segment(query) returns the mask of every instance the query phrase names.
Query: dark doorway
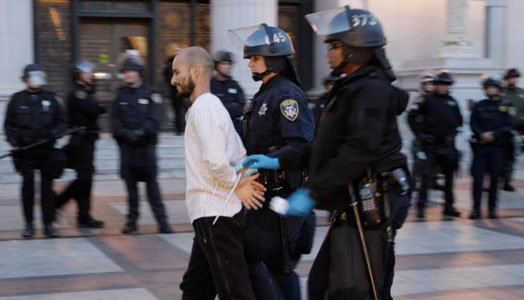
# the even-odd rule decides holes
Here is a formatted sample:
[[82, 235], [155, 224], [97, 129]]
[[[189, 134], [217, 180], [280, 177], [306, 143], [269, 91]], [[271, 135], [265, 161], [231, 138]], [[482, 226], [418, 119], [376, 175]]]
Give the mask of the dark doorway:
[[[143, 74], [148, 74], [148, 42], [150, 29], [148, 20], [141, 20], [86, 18], [81, 18], [79, 26], [80, 35], [79, 42], [79, 58], [88, 60], [96, 65], [97, 90], [97, 97], [104, 102], [110, 112], [111, 103], [114, 99], [121, 83], [121, 76], [119, 68], [125, 52], [131, 50], [135, 50], [140, 56], [145, 63], [146, 70]], [[103, 131], [109, 130], [109, 114], [105, 114], [100, 120], [100, 125]]]

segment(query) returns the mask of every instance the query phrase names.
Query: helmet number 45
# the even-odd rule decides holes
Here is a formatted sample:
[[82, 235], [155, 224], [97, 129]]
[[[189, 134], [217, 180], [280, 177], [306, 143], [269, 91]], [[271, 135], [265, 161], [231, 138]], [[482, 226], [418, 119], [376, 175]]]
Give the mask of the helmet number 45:
[[277, 32], [279, 33], [274, 33], [273, 36], [273, 42], [277, 43], [284, 42], [286, 41], [286, 37], [285, 36], [282, 32]]
[[352, 27], [365, 26], [368, 24], [372, 26], [376, 25], [379, 23], [377, 21], [372, 15], [368, 14], [363, 14], [359, 15], [353, 15], [352, 18]]

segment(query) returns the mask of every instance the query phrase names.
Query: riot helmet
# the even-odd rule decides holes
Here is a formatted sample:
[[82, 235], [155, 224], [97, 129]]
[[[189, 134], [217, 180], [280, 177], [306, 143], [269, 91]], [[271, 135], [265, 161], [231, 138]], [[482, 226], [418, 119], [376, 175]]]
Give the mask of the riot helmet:
[[295, 52], [291, 39], [285, 31], [277, 27], [272, 27], [264, 23], [256, 26], [247, 27], [228, 30], [228, 34], [229, 38], [237, 49], [243, 50], [243, 58], [250, 58], [254, 56], [263, 56], [267, 67], [266, 72], [258, 73], [253, 73], [253, 79], [256, 81], [262, 80], [263, 77], [273, 72], [281, 74], [298, 85], [300, 84], [294, 64], [293, 56]]
[[502, 83], [501, 76], [497, 74], [493, 74], [489, 75], [488, 74], [484, 74], [482, 77], [482, 79], [481, 83], [484, 88], [486, 88], [489, 86], [494, 86], [499, 88], [500, 90], [502, 87]]
[[227, 66], [226, 72], [223, 68], [225, 67], [220, 67], [221, 62], [222, 63], [227, 62], [230, 64], [234, 63], [233, 62], [233, 55], [231, 52], [227, 51], [219, 51], [215, 53], [214, 58], [214, 67], [217, 73], [218, 73], [223, 77], [227, 79], [231, 78], [230, 72], [231, 68], [231, 66]]
[[520, 72], [516, 68], [512, 68], [508, 70], [503, 78], [507, 80], [508, 78], [515, 77], [517, 78], [521, 76]]
[[215, 53], [214, 59], [215, 63], [217, 63], [225, 61], [232, 63], [234, 62], [232, 53], [228, 51], [223, 51], [223, 50]]
[[442, 70], [444, 71], [440, 71], [435, 77], [435, 83], [437, 84], [452, 85], [454, 84], [454, 80], [450, 72], [448, 71]]
[[[91, 86], [95, 85], [94, 84], [94, 79], [93, 75], [94, 69], [94, 65], [88, 61], [83, 60], [85, 61], [80, 61], [76, 63], [73, 69], [73, 80], [76, 82], [80, 80], [84, 82], [84, 84]], [[91, 74], [90, 79], [89, 77], [86, 81], [82, 79], [82, 74]]]
[[340, 40], [344, 58], [343, 62], [338, 66], [333, 69], [333, 75], [339, 76], [348, 63], [357, 64], [368, 64], [372, 62], [376, 64], [385, 71], [387, 76], [393, 81], [395, 78], [385, 54], [384, 46], [386, 45], [386, 40], [380, 22], [369, 11], [360, 9], [350, 9], [347, 5], [343, 7], [306, 15], [306, 18], [315, 32], [319, 35], [323, 37], [325, 43], [332, 43]]
[[139, 57], [129, 56], [124, 59], [122, 63], [120, 68], [120, 72], [122, 72], [126, 70], [132, 70], [139, 71], [141, 74], [144, 70], [144, 66], [142, 61]]
[[38, 89], [47, 84], [46, 75], [44, 71], [42, 66], [38, 64], [30, 64], [25, 66], [21, 79], [27, 84], [29, 88], [36, 89]]

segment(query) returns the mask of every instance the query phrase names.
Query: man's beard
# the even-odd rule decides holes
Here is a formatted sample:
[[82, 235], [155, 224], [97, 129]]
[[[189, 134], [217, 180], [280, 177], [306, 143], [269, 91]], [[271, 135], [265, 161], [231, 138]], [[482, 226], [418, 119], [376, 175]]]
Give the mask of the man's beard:
[[177, 88], [179, 96], [187, 98], [188, 97], [192, 94], [195, 88], [195, 84], [191, 77], [189, 77], [187, 84], [185, 86], [181, 84], [179, 84]]

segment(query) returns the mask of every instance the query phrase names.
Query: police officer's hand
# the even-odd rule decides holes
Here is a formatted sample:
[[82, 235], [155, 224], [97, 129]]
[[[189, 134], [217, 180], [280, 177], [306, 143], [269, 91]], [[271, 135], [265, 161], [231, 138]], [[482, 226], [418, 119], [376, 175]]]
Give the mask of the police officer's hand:
[[489, 143], [494, 141], [495, 139], [493, 135], [493, 132], [489, 131], [490, 132], [483, 132], [480, 137], [480, 142], [483, 143]]
[[249, 168], [254, 169], [264, 169], [277, 170], [279, 166], [279, 162], [278, 158], [273, 158], [263, 155], [251, 155], [248, 157], [242, 162], [243, 166], [249, 166]]
[[288, 199], [289, 207], [285, 215], [296, 216], [308, 216], [316, 204], [316, 203], [310, 196], [309, 190], [305, 189], [297, 189]]
[[261, 175], [257, 174], [252, 176], [247, 176], [243, 175], [235, 189], [235, 193], [242, 202], [247, 209], [252, 209], [256, 210], [263, 207], [262, 201], [265, 202], [264, 193], [266, 189], [263, 185], [255, 180]]
[[287, 200], [277, 196], [272, 199], [270, 204], [270, 208], [274, 211], [278, 213], [283, 215], [298, 216], [305, 216], [309, 215], [311, 211], [317, 203], [310, 197], [310, 192], [306, 189], [297, 189]]

